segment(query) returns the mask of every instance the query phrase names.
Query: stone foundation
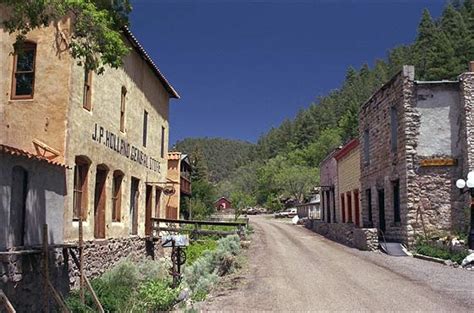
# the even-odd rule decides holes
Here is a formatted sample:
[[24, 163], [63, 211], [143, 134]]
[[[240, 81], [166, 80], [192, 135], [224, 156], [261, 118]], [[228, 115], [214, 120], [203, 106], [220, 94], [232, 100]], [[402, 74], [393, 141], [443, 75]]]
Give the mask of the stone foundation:
[[340, 223], [327, 223], [323, 221], [311, 220], [305, 226], [313, 231], [326, 237], [327, 238], [345, 245], [362, 250], [373, 251], [378, 250], [378, 238], [377, 229], [373, 228], [357, 228], [354, 224]]
[[[42, 272], [42, 254], [40, 250], [36, 253], [24, 254], [13, 254], [0, 256], [0, 286], [18, 312], [42, 312], [45, 303], [44, 296], [45, 287]], [[85, 274], [90, 279], [96, 278], [114, 266], [120, 261], [127, 258], [137, 261], [147, 258], [159, 259], [164, 255], [163, 250], [159, 242], [151, 242], [135, 236], [135, 237], [89, 241], [85, 242], [84, 256], [85, 262]], [[58, 292], [65, 297], [71, 289], [77, 288], [79, 284], [79, 271], [68, 251], [62, 248], [50, 250], [49, 261], [50, 280]], [[54, 299], [50, 296], [50, 309], [55, 307]], [[79, 258], [78, 250], [74, 249], [75, 254]]]

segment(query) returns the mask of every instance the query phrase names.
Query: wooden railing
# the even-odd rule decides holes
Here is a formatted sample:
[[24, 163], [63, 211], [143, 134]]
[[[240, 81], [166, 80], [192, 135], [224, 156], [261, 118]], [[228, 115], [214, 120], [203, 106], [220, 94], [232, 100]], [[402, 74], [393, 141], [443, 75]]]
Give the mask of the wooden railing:
[[[192, 236], [199, 235], [210, 235], [225, 236], [235, 234], [237, 234], [242, 237], [244, 235], [245, 229], [248, 225], [248, 221], [236, 221], [232, 222], [214, 221], [183, 220], [153, 218], [151, 219], [152, 225], [152, 233], [154, 238], [158, 238], [161, 232], [180, 233], [188, 233]], [[202, 226], [225, 226], [235, 228], [231, 231], [227, 230], [209, 229], [202, 229]], [[179, 227], [182, 225], [192, 225], [195, 226], [191, 228], [183, 227]]]

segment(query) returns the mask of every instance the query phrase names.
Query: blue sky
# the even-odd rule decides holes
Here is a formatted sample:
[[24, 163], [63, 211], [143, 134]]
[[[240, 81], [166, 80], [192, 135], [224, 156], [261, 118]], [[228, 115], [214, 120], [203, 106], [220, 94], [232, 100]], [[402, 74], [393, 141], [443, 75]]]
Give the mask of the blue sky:
[[439, 16], [445, 4], [443, 0], [230, 0], [132, 0], [131, 28], [165, 75], [182, 96], [182, 100], [172, 100], [170, 112], [170, 143], [188, 137], [220, 137], [245, 140], [253, 142], [272, 127], [276, 127], [286, 118], [293, 118], [298, 111], [306, 107], [319, 96], [327, 94], [331, 90], [339, 87], [349, 66], [359, 67], [365, 63], [373, 64], [374, 59], [383, 58], [391, 47], [413, 41], [423, 8], [428, 8], [433, 16]]

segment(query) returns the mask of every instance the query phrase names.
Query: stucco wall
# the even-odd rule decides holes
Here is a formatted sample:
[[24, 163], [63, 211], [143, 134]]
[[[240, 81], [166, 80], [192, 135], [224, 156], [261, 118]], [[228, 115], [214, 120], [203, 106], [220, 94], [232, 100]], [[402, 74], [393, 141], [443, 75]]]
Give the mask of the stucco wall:
[[[0, 143], [20, 148], [35, 154], [44, 152], [43, 148], [35, 147], [32, 139], [36, 139], [61, 153], [54, 160], [64, 162], [64, 156], [66, 129], [66, 115], [69, 98], [71, 65], [71, 59], [67, 52], [61, 52], [57, 48], [56, 30], [52, 27], [36, 29], [28, 33], [27, 39], [37, 44], [35, 71], [34, 96], [32, 99], [12, 100], [11, 96], [14, 60], [13, 51], [13, 45], [16, 39], [15, 35], [9, 35], [2, 26], [5, 18], [5, 10], [0, 10], [0, 74], [2, 78], [0, 82]], [[61, 25], [63, 31], [67, 32], [69, 27], [65, 20]], [[46, 152], [47, 157], [54, 155]]]
[[24, 242], [26, 246], [39, 245], [42, 243], [42, 234], [43, 224], [48, 224], [48, 235], [50, 244], [59, 244], [63, 242], [63, 220], [65, 189], [65, 168], [51, 165], [44, 162], [35, 161], [24, 158], [7, 155], [0, 153], [0, 250], [13, 247], [13, 243], [14, 223], [19, 221], [11, 221], [12, 212], [10, 211], [11, 205], [12, 171], [15, 166], [20, 166], [27, 171], [27, 187], [25, 221], [24, 230], [25, 228]]
[[[83, 108], [84, 69], [74, 64], [72, 70], [68, 136], [66, 161], [70, 166], [74, 165], [76, 156], [84, 156], [91, 160], [88, 183], [88, 212], [84, 228], [85, 239], [94, 238], [94, 198], [95, 178], [97, 166], [103, 164], [109, 169], [106, 184], [106, 238], [128, 236], [131, 231], [130, 200], [131, 176], [139, 178], [138, 235], [145, 235], [145, 200], [146, 183], [153, 185], [152, 206], [154, 213], [156, 190], [166, 182], [169, 127], [168, 121], [169, 107], [169, 97], [167, 92], [142, 58], [133, 50], [124, 60], [124, 67], [120, 69], [107, 69], [103, 75], [92, 75], [92, 111]], [[152, 157], [159, 164], [159, 168], [150, 169], [146, 164], [141, 164], [107, 146], [105, 134], [107, 130], [147, 155], [149, 164]], [[113, 173], [116, 169], [123, 172], [121, 218], [121, 222], [112, 222], [112, 201], [111, 197]], [[65, 221], [66, 239], [76, 239], [78, 231], [76, 222], [72, 222], [73, 202], [72, 204], [73, 172], [67, 178], [67, 189], [69, 193], [66, 203]], [[120, 108], [122, 86], [127, 89], [125, 112], [125, 132], [120, 132]], [[148, 135], [146, 148], [143, 144], [144, 109], [148, 112]], [[163, 158], [161, 156], [161, 127], [165, 127], [165, 136]], [[164, 213], [167, 196], [162, 195], [160, 201], [161, 217]], [[95, 138], [96, 129], [103, 128], [104, 135], [102, 139]], [[162, 183], [157, 185], [152, 183]]]

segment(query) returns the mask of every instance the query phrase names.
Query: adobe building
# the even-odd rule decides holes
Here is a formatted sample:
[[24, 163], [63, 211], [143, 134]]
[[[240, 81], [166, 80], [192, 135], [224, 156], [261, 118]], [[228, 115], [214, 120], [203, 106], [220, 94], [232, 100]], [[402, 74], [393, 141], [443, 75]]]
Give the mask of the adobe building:
[[339, 204], [338, 189], [338, 185], [337, 181], [338, 177], [337, 172], [337, 162], [334, 156], [339, 150], [341, 148], [337, 148], [330, 153], [321, 161], [320, 166], [320, 177], [321, 199], [321, 210], [322, 220], [328, 223], [335, 223], [339, 220], [340, 222], [340, 210], [338, 210]]
[[386, 240], [412, 245], [417, 235], [433, 234], [464, 229], [469, 220], [463, 208], [467, 206], [466, 199], [455, 186], [457, 178], [466, 177], [468, 171], [473, 169], [472, 157], [474, 149], [472, 139], [472, 105], [474, 81], [472, 72], [462, 74], [457, 81], [415, 81], [414, 66], [404, 66], [402, 71], [396, 75], [376, 92], [360, 109], [359, 128], [361, 147], [361, 185], [362, 217], [364, 226], [373, 226], [384, 233]]
[[166, 213], [165, 217], [168, 219], [180, 219], [180, 204], [184, 201], [186, 197], [190, 197], [192, 193], [191, 186], [191, 164], [188, 155], [177, 152], [168, 152], [168, 182], [173, 185], [175, 191], [168, 199], [166, 205]]
[[360, 201], [359, 193], [360, 187], [360, 160], [359, 139], [352, 139], [337, 152], [334, 154], [334, 158], [337, 162], [337, 181], [339, 197], [340, 211], [340, 222], [345, 223], [353, 223], [357, 228], [362, 226], [361, 220]]
[[[30, 247], [41, 243], [42, 225], [48, 224], [48, 244], [73, 246], [77, 244], [79, 219], [83, 219], [83, 234], [86, 241], [85, 258], [85, 269], [88, 277], [96, 276], [112, 266], [123, 257], [143, 257], [161, 253], [159, 248], [146, 239], [151, 235], [151, 217], [164, 216], [167, 197], [160, 192], [168, 185], [167, 176], [169, 122], [169, 100], [179, 96], [128, 28], [123, 30], [123, 39], [131, 49], [120, 69], [107, 69], [103, 75], [87, 72], [71, 58], [58, 31], [67, 33], [70, 27], [69, 20], [62, 20], [59, 28], [49, 27], [34, 30], [28, 33], [22, 54], [14, 52], [15, 35], [10, 35], [0, 26], [0, 69], [3, 79], [0, 83], [0, 222], [1, 277], [0, 286], [9, 297], [24, 299], [22, 303], [11, 300], [25, 310], [38, 311], [33, 295], [24, 296], [23, 291], [42, 290], [27, 276], [39, 267], [22, 267], [23, 257], [11, 257], [8, 253], [17, 250], [31, 251]], [[57, 272], [74, 271], [68, 262], [68, 256], [57, 250], [52, 259], [57, 266]], [[0, 25], [3, 23], [5, 10], [0, 10]]]

